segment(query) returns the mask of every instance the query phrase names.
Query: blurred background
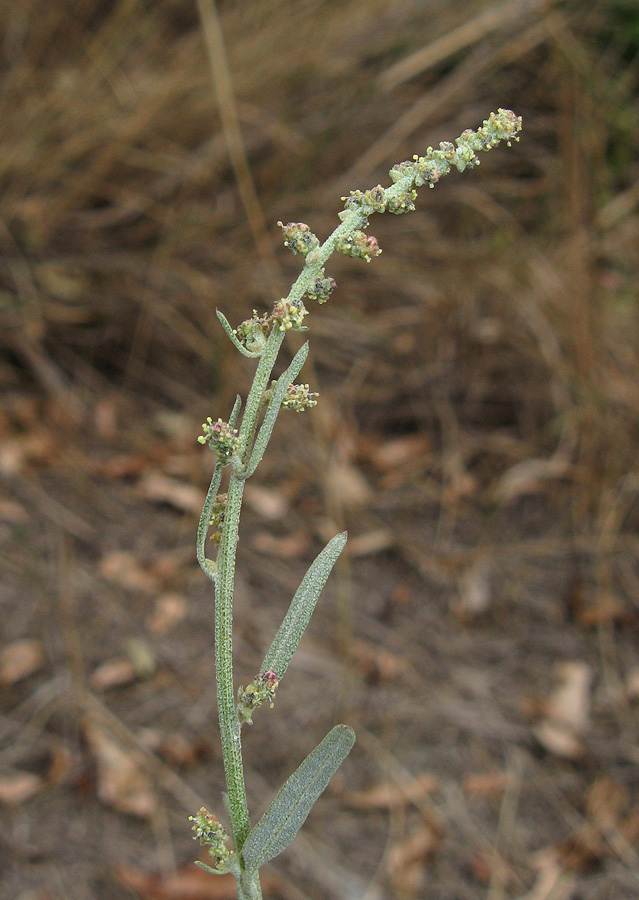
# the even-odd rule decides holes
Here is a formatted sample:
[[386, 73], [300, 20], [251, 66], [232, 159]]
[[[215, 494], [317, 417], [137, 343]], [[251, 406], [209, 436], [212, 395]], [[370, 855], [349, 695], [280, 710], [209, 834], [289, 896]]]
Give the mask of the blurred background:
[[[351, 537], [271, 710], [259, 711], [244, 740], [252, 814], [260, 815], [281, 783], [337, 720], [355, 727], [358, 743], [294, 842], [265, 872], [265, 897], [289, 900], [594, 900], [639, 897], [639, 153], [639, 8], [635, 0], [468, 0], [343, 0], [200, 0], [23, 0], [0, 9], [0, 110], [0, 896], [9, 900], [209, 900], [234, 896], [232, 883], [200, 873], [187, 817], [204, 804], [223, 817], [212, 647], [213, 595], [195, 560], [195, 528], [215, 459], [195, 441], [205, 416], [227, 418], [235, 395], [250, 386], [253, 364], [236, 353], [216, 321], [217, 307], [235, 324], [286, 294], [301, 265], [283, 246], [278, 221], [305, 221], [323, 239], [335, 227], [343, 193], [387, 183], [390, 166], [473, 127], [499, 107], [511, 108], [525, 120], [521, 143], [485, 154], [480, 168], [421, 191], [415, 214], [372, 218], [371, 229], [385, 252], [370, 265], [340, 256], [327, 265], [338, 289], [308, 317], [311, 357], [302, 375], [321, 396], [314, 411], [281, 416], [266, 458], [247, 488], [239, 551], [235, 642], [237, 683], [253, 677], [305, 569], [326, 540], [346, 527]], [[285, 363], [302, 341], [297, 334], [285, 346]]]

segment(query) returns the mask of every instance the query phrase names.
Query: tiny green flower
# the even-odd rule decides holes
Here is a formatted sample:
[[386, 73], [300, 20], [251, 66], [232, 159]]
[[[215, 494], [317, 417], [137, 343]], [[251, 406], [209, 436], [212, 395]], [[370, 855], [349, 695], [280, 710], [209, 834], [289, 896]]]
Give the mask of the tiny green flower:
[[336, 286], [335, 280], [331, 277], [326, 277], [323, 267], [307, 289], [306, 294], [310, 300], [315, 300], [320, 304], [324, 304]]
[[211, 417], [208, 417], [206, 422], [202, 426], [204, 434], [198, 437], [198, 442], [202, 444], [208, 444], [218, 457], [220, 461], [224, 464], [231, 462], [232, 457], [237, 453], [238, 445], [237, 429], [233, 429], [228, 423], [219, 418], [216, 422], [212, 422]]
[[362, 210], [366, 215], [375, 212], [383, 213], [386, 209], [386, 193], [384, 188], [379, 183], [377, 186], [363, 192], [359, 190], [351, 191], [348, 198], [343, 197], [342, 200], [345, 200], [345, 209], [350, 211], [355, 210]]
[[386, 208], [388, 212], [397, 215], [409, 212], [415, 211], [415, 206], [414, 201], [418, 195], [415, 189], [401, 192], [395, 196], [391, 196], [388, 200]]
[[302, 412], [317, 405], [317, 399], [319, 394], [315, 392], [311, 392], [309, 384], [290, 384], [287, 389], [286, 393], [282, 402], [282, 408]]
[[301, 331], [306, 329], [302, 323], [308, 312], [301, 300], [291, 300], [287, 298], [283, 298], [275, 304], [270, 318], [281, 332], [292, 330]]
[[372, 258], [381, 254], [381, 250], [375, 237], [366, 235], [364, 231], [356, 230], [339, 241], [336, 246], [336, 249], [347, 256], [364, 259], [366, 262], [370, 262]]
[[202, 806], [196, 816], [190, 816], [189, 820], [193, 822], [194, 839], [199, 840], [201, 845], [209, 847], [209, 853], [215, 862], [215, 868], [217, 872], [222, 873], [228, 871], [228, 862], [234, 855], [233, 851], [229, 850], [226, 845], [230, 838], [221, 822], [212, 813]]
[[274, 699], [279, 683], [277, 675], [274, 671], [268, 670], [258, 674], [252, 682], [248, 684], [245, 689], [242, 685], [238, 690], [238, 697], [237, 714], [240, 722], [252, 724], [252, 716], [254, 711], [266, 703], [272, 708]]
[[270, 330], [269, 319], [267, 315], [258, 316], [257, 312], [254, 308], [253, 316], [249, 319], [243, 321], [233, 332], [243, 346], [252, 353], [261, 353], [265, 346]]
[[294, 223], [290, 222], [285, 225], [279, 220], [278, 225], [282, 228], [284, 236], [284, 245], [290, 249], [295, 255], [299, 253], [304, 257], [320, 246], [320, 242], [316, 235], [310, 231], [309, 226], [304, 223]]
[[216, 545], [219, 545], [221, 539], [222, 527], [224, 523], [228, 496], [226, 493], [219, 493], [216, 497], [212, 506], [209, 524], [210, 528], [209, 537], [213, 540]]

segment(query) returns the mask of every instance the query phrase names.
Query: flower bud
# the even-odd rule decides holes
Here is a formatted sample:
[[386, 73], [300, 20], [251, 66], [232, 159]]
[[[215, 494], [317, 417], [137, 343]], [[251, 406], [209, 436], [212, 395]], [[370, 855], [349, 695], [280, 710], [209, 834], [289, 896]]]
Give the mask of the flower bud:
[[304, 223], [294, 223], [290, 222], [285, 225], [280, 220], [277, 224], [282, 228], [284, 236], [284, 245], [290, 249], [296, 255], [298, 253], [305, 257], [312, 251], [320, 246], [319, 240], [315, 234], [311, 232], [309, 226]]
[[315, 392], [311, 392], [309, 384], [290, 384], [287, 389], [282, 402], [282, 408], [302, 412], [317, 405], [317, 398], [319, 394]]
[[257, 311], [253, 309], [253, 316], [249, 319], [243, 321], [233, 332], [242, 345], [248, 350], [253, 353], [261, 353], [266, 345], [270, 329], [268, 317], [267, 315], [258, 316]]
[[228, 423], [219, 418], [216, 422], [212, 422], [212, 418], [208, 417], [206, 422], [202, 426], [204, 434], [198, 437], [198, 442], [202, 444], [208, 444], [211, 449], [215, 452], [219, 459], [224, 464], [229, 463], [238, 450], [238, 443], [237, 430], [232, 428]]
[[215, 861], [215, 870], [221, 873], [228, 871], [227, 862], [235, 854], [225, 846], [230, 838], [221, 822], [212, 813], [202, 806], [196, 816], [190, 816], [189, 820], [193, 822], [194, 839], [199, 840], [202, 846], [209, 846], [209, 852]]
[[252, 715], [255, 710], [266, 703], [272, 708], [274, 699], [279, 683], [277, 675], [274, 671], [268, 670], [257, 675], [253, 681], [245, 688], [241, 685], [238, 691], [238, 699], [237, 712], [240, 722], [252, 724]]
[[347, 256], [365, 259], [368, 263], [374, 256], [378, 256], [382, 252], [375, 237], [366, 235], [364, 231], [355, 231], [338, 241], [336, 249]]
[[303, 319], [309, 314], [301, 300], [292, 301], [286, 298], [283, 298], [275, 304], [270, 318], [275, 324], [280, 331], [294, 330], [298, 331], [305, 330], [305, 326], [303, 326]]
[[211, 514], [209, 522], [210, 529], [209, 536], [217, 546], [220, 542], [223, 524], [224, 524], [226, 509], [228, 495], [225, 493], [219, 493], [216, 497], [211, 509]]
[[306, 293], [310, 300], [315, 300], [320, 304], [325, 303], [336, 286], [335, 280], [331, 277], [325, 277], [323, 268], [320, 274], [315, 278], [307, 289]]

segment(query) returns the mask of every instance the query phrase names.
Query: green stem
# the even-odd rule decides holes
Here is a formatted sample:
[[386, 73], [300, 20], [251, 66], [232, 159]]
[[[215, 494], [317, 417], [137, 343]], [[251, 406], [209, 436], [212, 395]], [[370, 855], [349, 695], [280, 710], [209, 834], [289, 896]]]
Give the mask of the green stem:
[[249, 457], [259, 414], [262, 407], [264, 394], [269, 385], [272, 371], [285, 335], [274, 326], [269, 337], [256, 370], [253, 382], [247, 399], [239, 435], [242, 460], [245, 464]]
[[[217, 559], [217, 572], [215, 598], [215, 656], [217, 679], [218, 710], [224, 766], [233, 836], [238, 853], [249, 833], [250, 825], [244, 778], [241, 745], [241, 727], [237, 716], [233, 675], [232, 634], [236, 551], [239, 535], [239, 524], [245, 479], [241, 471], [233, 471], [228, 484], [225, 517]], [[264, 393], [268, 386], [273, 367], [284, 337], [284, 332], [273, 331], [258, 365], [247, 400], [239, 436], [241, 459], [245, 463], [249, 456]], [[247, 897], [257, 900], [261, 895], [257, 878], [257, 887], [253, 884]]]
[[238, 882], [238, 900], [262, 900], [261, 886], [258, 871], [249, 873], [247, 871]]
[[249, 830], [249, 821], [242, 763], [240, 725], [236, 715], [233, 676], [232, 643], [233, 595], [236, 550], [238, 538], [239, 519], [245, 480], [232, 473], [229, 483], [225, 520], [217, 559], [218, 567], [215, 604], [215, 656], [217, 679], [218, 710], [224, 766], [231, 817], [231, 824], [236, 850], [240, 850]]

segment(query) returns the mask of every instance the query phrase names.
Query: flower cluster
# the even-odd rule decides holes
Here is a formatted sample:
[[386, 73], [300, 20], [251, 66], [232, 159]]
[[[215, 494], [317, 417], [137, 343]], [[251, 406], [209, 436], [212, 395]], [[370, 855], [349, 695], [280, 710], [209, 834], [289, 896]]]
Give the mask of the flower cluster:
[[340, 252], [351, 257], [356, 257], [364, 259], [369, 263], [372, 258], [381, 254], [381, 250], [375, 237], [366, 235], [363, 231], [356, 230], [337, 242], [336, 249]]
[[221, 873], [228, 871], [227, 864], [234, 853], [225, 846], [229, 840], [229, 836], [225, 828], [215, 815], [208, 811], [205, 807], [201, 807], [198, 813], [194, 816], [190, 816], [189, 820], [193, 822], [194, 839], [199, 840], [202, 846], [209, 846], [209, 853], [215, 861], [215, 870]]
[[245, 689], [242, 685], [238, 690], [238, 699], [237, 712], [240, 722], [252, 724], [252, 715], [255, 710], [266, 703], [272, 708], [275, 695], [279, 683], [277, 675], [274, 671], [269, 670], [257, 675], [253, 681]]
[[301, 300], [291, 300], [287, 298], [283, 298], [275, 304], [270, 318], [276, 325], [280, 331], [294, 330], [299, 331], [306, 330], [303, 321], [308, 312]]
[[310, 286], [306, 289], [306, 294], [310, 300], [315, 300], [320, 304], [325, 303], [336, 286], [335, 280], [331, 277], [326, 277], [323, 267], [316, 276]]
[[319, 240], [315, 234], [311, 232], [309, 226], [304, 223], [294, 223], [290, 222], [285, 225], [280, 221], [277, 224], [282, 228], [284, 236], [284, 245], [290, 249], [295, 255], [299, 253], [304, 257], [320, 246]]
[[511, 110], [499, 109], [497, 113], [491, 113], [489, 117], [476, 132], [466, 129], [454, 142], [441, 142], [438, 151], [429, 146], [425, 156], [414, 156], [412, 161], [405, 161], [393, 167], [389, 172], [392, 182], [396, 183], [409, 176], [416, 187], [428, 184], [432, 188], [453, 166], [461, 172], [480, 163], [477, 153], [491, 149], [504, 139], [510, 147], [512, 141], [518, 141], [522, 125], [521, 117], [516, 116]]
[[385, 190], [379, 183], [377, 186], [363, 192], [359, 190], [351, 191], [348, 198], [344, 197], [340, 198], [345, 202], [345, 209], [349, 211], [361, 210], [367, 213], [378, 212], [383, 213], [386, 209], [386, 203]]
[[256, 353], [261, 353], [265, 347], [268, 336], [270, 332], [270, 324], [269, 317], [265, 314], [258, 316], [257, 312], [254, 308], [252, 317], [242, 322], [233, 332], [244, 347], [251, 352]]
[[375, 212], [382, 213], [387, 211], [397, 215], [415, 210], [414, 201], [417, 195], [414, 189], [398, 192], [400, 193], [387, 191], [380, 185], [366, 191], [351, 191], [348, 198], [344, 197], [340, 198], [345, 202], [345, 210], [338, 215], [343, 221], [351, 211], [362, 211], [366, 216]]
[[387, 203], [386, 207], [387, 211], [393, 214], [398, 215], [408, 212], [415, 211], [416, 208], [414, 202], [417, 196], [416, 190], [412, 189], [406, 191], [402, 191], [387, 198]]
[[224, 523], [228, 495], [225, 493], [221, 493], [216, 496], [211, 509], [211, 513], [209, 522], [210, 530], [209, 537], [213, 540], [216, 545], [219, 545], [221, 539], [222, 527]]
[[219, 418], [216, 422], [212, 422], [211, 417], [208, 417], [206, 422], [202, 426], [204, 433], [198, 437], [198, 442], [202, 444], [208, 444], [218, 457], [222, 463], [229, 463], [234, 455], [237, 453], [238, 445], [237, 429], [233, 429], [228, 423]]
[[307, 409], [316, 406], [319, 394], [315, 392], [311, 392], [309, 384], [290, 384], [288, 387], [282, 402], [282, 408], [302, 412]]

